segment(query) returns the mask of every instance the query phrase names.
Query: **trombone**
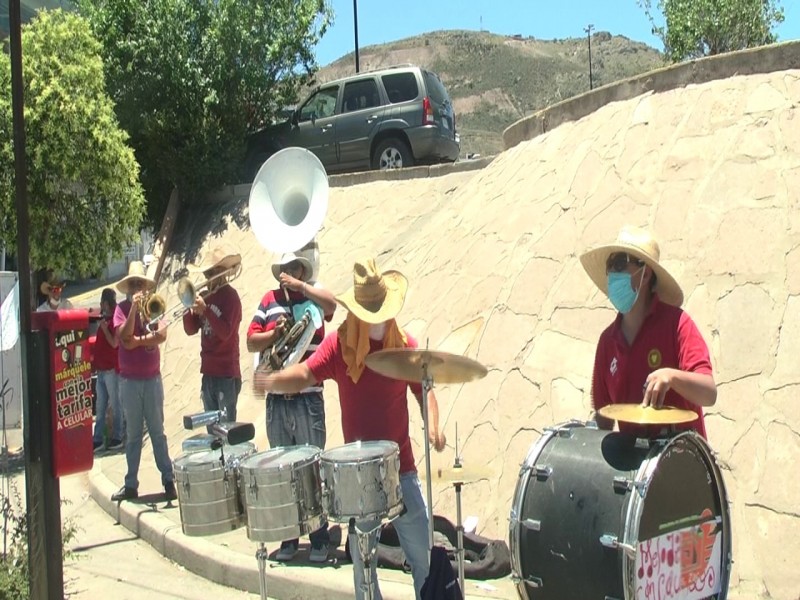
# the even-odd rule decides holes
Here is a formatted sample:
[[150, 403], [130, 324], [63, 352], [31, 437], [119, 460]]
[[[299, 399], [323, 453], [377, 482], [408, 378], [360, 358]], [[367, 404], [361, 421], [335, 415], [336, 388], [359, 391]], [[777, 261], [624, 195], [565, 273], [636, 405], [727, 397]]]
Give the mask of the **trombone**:
[[198, 284], [193, 284], [189, 277], [183, 277], [179, 279], [176, 285], [179, 304], [175, 305], [169, 312], [166, 308], [166, 303], [161, 295], [153, 293], [148, 295], [139, 306], [144, 321], [151, 326], [169, 314], [169, 318], [166, 325], [171, 325], [177, 320], [182, 318], [185, 313], [193, 307], [198, 294], [204, 297], [210, 292], [210, 284], [221, 278], [227, 277], [227, 282], [233, 281], [241, 275], [241, 262], [236, 265]]

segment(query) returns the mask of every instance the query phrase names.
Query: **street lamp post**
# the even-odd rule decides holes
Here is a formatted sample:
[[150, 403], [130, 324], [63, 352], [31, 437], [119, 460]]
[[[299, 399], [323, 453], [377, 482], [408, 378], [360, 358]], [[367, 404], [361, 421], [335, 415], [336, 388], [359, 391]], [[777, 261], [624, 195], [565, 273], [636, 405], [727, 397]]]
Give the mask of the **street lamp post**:
[[357, 74], [360, 71], [359, 58], [358, 26], [357, 7], [357, 0], [353, 0], [354, 16], [354, 27], [355, 49], [355, 70]]
[[591, 32], [594, 27], [591, 23], [584, 30], [587, 34], [588, 49], [589, 67], [589, 78], [590, 90], [594, 89], [593, 88], [592, 59], [591, 56]]

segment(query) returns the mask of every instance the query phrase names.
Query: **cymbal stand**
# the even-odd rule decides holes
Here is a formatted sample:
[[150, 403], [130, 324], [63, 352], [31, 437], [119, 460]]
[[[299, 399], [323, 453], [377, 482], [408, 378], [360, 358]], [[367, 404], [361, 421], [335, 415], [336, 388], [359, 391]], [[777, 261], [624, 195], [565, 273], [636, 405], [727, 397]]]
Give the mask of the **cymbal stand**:
[[425, 449], [425, 459], [426, 473], [428, 530], [429, 544], [429, 552], [433, 545], [433, 535], [434, 527], [432, 509], [432, 483], [429, 432], [428, 397], [429, 392], [433, 389], [433, 377], [428, 374], [428, 364], [423, 361], [422, 366], [423, 375], [422, 384], [423, 425]]
[[[454, 486], [456, 497], [457, 519], [456, 529], [457, 531], [457, 546], [458, 568], [459, 585], [463, 596], [466, 596], [464, 568], [465, 554], [463, 541], [464, 529], [462, 518], [461, 491], [463, 482], [459, 481], [454, 481]], [[461, 458], [458, 453], [458, 429], [456, 423], [455, 430], [455, 452], [454, 469], [462, 468]]]
[[260, 595], [261, 600], [268, 600], [267, 592], [266, 569], [266, 561], [268, 557], [268, 553], [265, 544], [261, 542], [255, 556], [258, 562], [259, 577]]

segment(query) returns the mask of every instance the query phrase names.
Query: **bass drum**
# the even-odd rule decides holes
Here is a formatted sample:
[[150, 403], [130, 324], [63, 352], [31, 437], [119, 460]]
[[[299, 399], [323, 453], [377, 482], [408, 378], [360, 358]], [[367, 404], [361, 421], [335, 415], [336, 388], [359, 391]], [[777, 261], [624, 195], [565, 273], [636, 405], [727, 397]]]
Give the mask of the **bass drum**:
[[683, 432], [669, 439], [645, 440], [624, 434], [597, 429], [593, 423], [570, 422], [547, 430], [530, 449], [520, 471], [510, 517], [510, 542], [512, 570], [522, 600], [578, 600], [582, 599], [631, 600], [727, 598], [731, 566], [731, 533], [728, 500], [721, 472], [705, 440], [694, 432]]

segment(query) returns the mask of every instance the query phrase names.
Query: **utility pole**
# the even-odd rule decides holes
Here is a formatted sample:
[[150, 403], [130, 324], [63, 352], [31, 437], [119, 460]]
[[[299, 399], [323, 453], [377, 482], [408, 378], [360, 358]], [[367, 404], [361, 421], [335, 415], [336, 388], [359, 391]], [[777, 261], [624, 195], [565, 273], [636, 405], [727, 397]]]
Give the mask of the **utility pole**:
[[589, 67], [589, 78], [590, 90], [594, 89], [593, 88], [592, 59], [591, 56], [591, 32], [594, 27], [591, 23], [584, 30], [587, 34], [588, 47]]
[[355, 69], [356, 73], [360, 73], [359, 54], [358, 29], [357, 6], [357, 0], [353, 0], [354, 16], [354, 26], [355, 48]]

